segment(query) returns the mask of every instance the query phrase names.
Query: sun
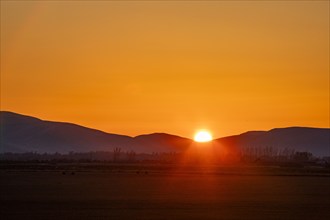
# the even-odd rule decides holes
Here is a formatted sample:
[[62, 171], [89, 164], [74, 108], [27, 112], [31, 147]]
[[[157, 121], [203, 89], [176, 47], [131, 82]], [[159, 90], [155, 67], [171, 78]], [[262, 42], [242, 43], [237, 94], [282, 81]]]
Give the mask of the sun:
[[207, 142], [212, 141], [213, 138], [212, 137], [211, 133], [205, 130], [200, 130], [202, 131], [199, 131], [195, 134], [194, 139], [194, 141], [199, 142]]

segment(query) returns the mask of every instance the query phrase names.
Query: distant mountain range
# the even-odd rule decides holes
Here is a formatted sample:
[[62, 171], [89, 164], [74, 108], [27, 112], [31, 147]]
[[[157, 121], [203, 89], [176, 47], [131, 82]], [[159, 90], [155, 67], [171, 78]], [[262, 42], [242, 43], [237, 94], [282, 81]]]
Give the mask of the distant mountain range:
[[[134, 151], [138, 153], [167, 152], [181, 152], [186, 150], [193, 142], [193, 140], [174, 135], [163, 133], [156, 133], [137, 136], [133, 137], [122, 135], [106, 133], [99, 130], [89, 128], [69, 123], [47, 121], [32, 117], [5, 111], [1, 111], [0, 114], [0, 152], [13, 152], [18, 153], [23, 152], [56, 153], [54, 152], [65, 153], [72, 151], [77, 152], [102, 151], [111, 151], [116, 147], [120, 148], [124, 151]], [[323, 128], [291, 127], [287, 128], [278, 128], [267, 131], [251, 131], [238, 135], [220, 138], [212, 141], [224, 147], [233, 149], [260, 148], [270, 147], [277, 148], [289, 148], [298, 151], [307, 151], [312, 153], [316, 156], [330, 156], [330, 128]]]
[[1, 144], [0, 152], [33, 152], [66, 153], [72, 151], [77, 152], [100, 151], [111, 151], [115, 148], [120, 148], [125, 151], [129, 151], [133, 150], [139, 153], [145, 152], [149, 153], [154, 152], [166, 152], [183, 151], [193, 141], [189, 139], [173, 135], [162, 133], [157, 133], [132, 137], [122, 135], [106, 133], [99, 130], [89, 128], [70, 123], [56, 122], [41, 120], [37, 118], [18, 114], [12, 112], [0, 111], [0, 122], [1, 134], [0, 138]]
[[234, 146], [240, 149], [255, 148], [271, 148], [281, 150], [285, 149], [289, 149], [301, 152], [309, 152], [316, 156], [330, 156], [330, 128], [321, 128], [299, 127], [289, 127], [287, 128], [277, 128], [267, 131], [251, 131], [238, 135], [231, 136], [222, 138], [215, 140], [226, 146]]

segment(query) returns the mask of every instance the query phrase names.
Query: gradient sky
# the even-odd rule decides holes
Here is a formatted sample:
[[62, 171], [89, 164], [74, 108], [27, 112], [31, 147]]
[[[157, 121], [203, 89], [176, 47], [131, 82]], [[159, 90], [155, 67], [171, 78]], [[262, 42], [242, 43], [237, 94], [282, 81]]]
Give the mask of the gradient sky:
[[1, 1], [1, 110], [7, 110], [51, 120], [71, 122], [113, 133], [119, 133], [133, 136], [144, 133], [165, 132], [191, 138], [196, 130], [203, 128], [211, 130], [215, 137], [241, 133], [250, 130], [266, 130], [276, 127], [299, 126], [329, 127], [329, 1], [207, 1], [70, 1]]

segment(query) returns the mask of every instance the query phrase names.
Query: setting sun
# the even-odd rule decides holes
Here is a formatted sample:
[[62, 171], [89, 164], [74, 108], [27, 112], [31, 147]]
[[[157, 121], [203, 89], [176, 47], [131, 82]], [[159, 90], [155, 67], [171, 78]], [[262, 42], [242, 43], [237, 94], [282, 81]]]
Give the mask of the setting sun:
[[198, 131], [195, 135], [194, 137], [194, 141], [199, 142], [208, 142], [212, 140], [213, 139], [211, 133], [207, 131], [203, 130], [202, 131]]

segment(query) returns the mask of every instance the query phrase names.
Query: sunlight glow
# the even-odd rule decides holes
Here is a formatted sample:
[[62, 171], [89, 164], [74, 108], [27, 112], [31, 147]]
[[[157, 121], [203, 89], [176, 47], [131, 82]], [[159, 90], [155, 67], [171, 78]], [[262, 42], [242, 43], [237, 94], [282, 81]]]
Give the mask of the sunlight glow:
[[211, 133], [205, 130], [200, 130], [202, 131], [198, 131], [195, 135], [194, 137], [194, 141], [199, 142], [208, 142], [212, 140], [213, 139]]

